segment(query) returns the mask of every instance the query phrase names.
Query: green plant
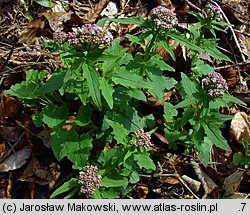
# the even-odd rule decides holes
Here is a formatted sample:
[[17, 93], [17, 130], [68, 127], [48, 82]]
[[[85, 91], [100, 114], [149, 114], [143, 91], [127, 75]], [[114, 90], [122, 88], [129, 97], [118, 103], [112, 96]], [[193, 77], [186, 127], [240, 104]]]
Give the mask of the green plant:
[[[118, 41], [113, 39], [110, 33], [95, 25], [86, 24], [81, 28], [76, 28], [65, 37], [65, 33], [56, 33], [54, 37], [56, 42], [48, 42], [47, 46], [58, 52], [64, 64], [64, 68], [56, 69], [47, 80], [47, 71], [29, 70], [26, 75], [26, 80], [11, 87], [6, 93], [21, 98], [25, 106], [36, 107], [41, 112], [33, 116], [33, 122], [38, 127], [45, 125], [51, 129], [51, 147], [55, 156], [59, 161], [66, 157], [72, 162], [72, 167], [80, 171], [87, 165], [94, 165], [98, 167], [98, 173], [102, 178], [101, 187], [97, 187], [94, 193], [86, 193], [89, 198], [116, 198], [130, 191], [131, 184], [138, 182], [140, 170], [151, 172], [156, 168], [149, 155], [150, 145], [144, 138], [141, 142], [146, 141], [146, 145], [136, 143], [140, 137], [134, 137], [137, 131], [146, 127], [153, 129], [154, 124], [153, 115], [141, 116], [136, 109], [139, 101], [147, 101], [143, 91], [151, 89], [153, 82], [140, 74], [141, 70], [130, 68], [129, 64], [133, 63], [133, 56], [119, 45]], [[78, 183], [79, 176], [67, 182], [54, 192], [50, 197], [54, 197], [60, 193], [68, 191], [66, 198], [69, 198], [83, 190]], [[64, 125], [68, 117], [74, 117], [70, 130], [65, 130]], [[93, 39], [89, 32], [90, 27], [95, 33], [96, 37]], [[149, 134], [145, 136], [149, 138]]]
[[235, 166], [244, 165], [245, 168], [248, 168], [250, 164], [250, 147], [248, 143], [248, 141], [243, 140], [242, 143], [244, 149], [244, 153], [240, 152], [236, 152], [238, 153], [234, 154], [233, 159], [233, 163]]
[[[13, 86], [4, 93], [21, 98], [25, 106], [36, 107], [40, 112], [32, 117], [36, 127], [47, 126], [51, 129], [51, 147], [56, 158], [60, 161], [66, 157], [72, 162], [72, 167], [80, 171], [79, 175], [66, 182], [51, 195], [51, 199], [62, 193], [67, 192], [66, 199], [78, 194], [84, 193], [90, 198], [116, 198], [130, 191], [131, 185], [139, 181], [139, 171], [153, 172], [156, 167], [149, 154], [151, 147], [150, 136], [154, 131], [154, 118], [152, 114], [144, 116], [137, 109], [139, 103], [147, 100], [145, 94], [147, 92], [161, 100], [165, 89], [169, 90], [175, 87], [182, 101], [174, 107], [169, 101], [164, 104], [165, 130], [167, 138], [173, 148], [179, 143], [185, 144], [187, 150], [194, 147], [198, 152], [202, 162], [206, 165], [213, 144], [226, 150], [230, 149], [219, 129], [221, 128], [224, 121], [232, 118], [219, 113], [219, 107], [227, 107], [233, 102], [244, 103], [225, 93], [217, 97], [208, 97], [208, 91], [200, 86], [201, 77], [213, 71], [212, 67], [197, 56], [202, 52], [218, 60], [230, 60], [216, 48], [216, 39], [204, 39], [204, 32], [200, 34], [200, 29], [207, 25], [199, 25], [188, 29], [191, 36], [189, 37], [173, 28], [178, 23], [175, 14], [164, 7], [160, 6], [151, 13], [151, 19], [144, 19], [139, 17], [112, 19], [110, 20], [126, 24], [136, 24], [144, 28], [144, 32], [137, 36], [127, 34], [126, 38], [132, 43], [136, 43], [144, 47], [145, 53], [137, 53], [133, 56], [127, 49], [120, 46], [118, 39], [113, 40], [112, 34], [101, 28], [107, 19], [100, 20], [97, 25], [86, 24], [79, 28], [73, 28], [72, 32], [58, 32], [54, 34], [54, 41], [45, 43], [53, 52], [57, 52], [65, 67], [56, 69], [51, 75], [44, 71], [29, 70], [26, 75], [26, 80]], [[157, 47], [162, 47], [169, 53], [173, 60], [176, 60], [175, 55], [168, 43], [170, 37], [190, 49], [191, 69], [190, 77], [183, 72], [179, 83], [173, 78], [168, 77], [168, 72], [175, 72], [174, 68], [167, 64], [156, 51]], [[88, 182], [84, 181], [89, 175], [96, 179], [92, 182], [97, 186], [88, 188]], [[69, 117], [73, 119], [69, 129], [65, 129], [65, 123]], [[183, 108], [182, 117], [176, 118], [178, 115], [177, 108]], [[150, 132], [143, 132], [146, 127]], [[192, 128], [185, 129], [190, 124]]]
[[[188, 29], [190, 41], [202, 49], [202, 51], [198, 51], [194, 49], [190, 49], [191, 68], [191, 72], [188, 76], [184, 73], [181, 73], [181, 80], [177, 86], [178, 93], [183, 101], [179, 102], [175, 107], [170, 103], [165, 103], [164, 105], [166, 125], [165, 130], [166, 136], [170, 143], [170, 147], [176, 148], [178, 144], [183, 144], [188, 152], [194, 147], [201, 161], [204, 165], [208, 164], [212, 147], [214, 145], [225, 150], [231, 150], [225, 139], [221, 133], [220, 129], [225, 127], [224, 122], [233, 118], [231, 116], [220, 114], [220, 109], [224, 107], [228, 108], [234, 103], [245, 105], [245, 103], [227, 93], [227, 89], [226, 82], [220, 74], [215, 72], [212, 66], [209, 65], [213, 58], [217, 60], [231, 61], [228, 57], [222, 53], [217, 48], [216, 35], [215, 30], [225, 31], [218, 26], [228, 26], [227, 23], [216, 20], [217, 16], [215, 12], [213, 16], [206, 13], [202, 15], [194, 13], [190, 13], [197, 18], [199, 22]], [[214, 38], [206, 38], [205, 36], [207, 31], [211, 32]], [[182, 116], [177, 118], [178, 114], [177, 109], [181, 108], [183, 109]], [[200, 78], [205, 75], [207, 76], [204, 80]]]

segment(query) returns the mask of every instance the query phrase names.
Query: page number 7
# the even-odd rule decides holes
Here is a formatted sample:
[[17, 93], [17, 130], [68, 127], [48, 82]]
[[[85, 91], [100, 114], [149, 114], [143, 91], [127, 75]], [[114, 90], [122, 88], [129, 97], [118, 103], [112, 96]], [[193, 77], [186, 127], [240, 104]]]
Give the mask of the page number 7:
[[242, 207], [241, 211], [244, 211], [244, 209], [246, 205], [246, 203], [241, 203]]

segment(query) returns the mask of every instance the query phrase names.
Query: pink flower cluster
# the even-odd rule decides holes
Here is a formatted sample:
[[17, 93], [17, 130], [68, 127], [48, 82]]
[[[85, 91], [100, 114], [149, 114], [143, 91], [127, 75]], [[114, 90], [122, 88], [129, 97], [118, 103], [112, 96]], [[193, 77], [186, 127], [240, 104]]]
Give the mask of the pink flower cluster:
[[83, 193], [89, 194], [93, 194], [95, 191], [95, 187], [98, 187], [98, 189], [101, 185], [101, 176], [99, 175], [97, 175], [98, 168], [95, 166], [90, 166], [86, 165], [88, 166], [83, 167], [83, 171], [79, 173], [79, 178], [78, 182], [81, 186], [81, 190], [79, 190]]
[[113, 38], [112, 34], [108, 31], [94, 24], [85, 24], [81, 27], [72, 28], [73, 31], [66, 34], [65, 32], [55, 32], [53, 35], [53, 39], [56, 41], [61, 43], [67, 40], [69, 44], [73, 45], [84, 44], [89, 44], [93, 47], [99, 47], [108, 46], [112, 43]]
[[155, 24], [157, 26], [165, 30], [172, 28], [178, 24], [178, 20], [175, 13], [171, 10], [161, 5], [160, 5], [153, 9], [152, 10], [150, 14], [151, 14], [151, 19]]
[[142, 129], [137, 130], [139, 131], [134, 132], [134, 137], [135, 137], [131, 142], [131, 144], [137, 146], [141, 146], [145, 149], [147, 149], [151, 146], [152, 146], [151, 140], [151, 136], [148, 132], [144, 132], [144, 130]]
[[223, 19], [222, 15], [219, 9], [217, 8], [219, 7], [217, 7], [212, 4], [207, 4], [205, 7], [205, 11], [210, 18], [215, 19], [218, 21], [222, 21]]
[[209, 73], [206, 78], [202, 79], [203, 88], [206, 90], [209, 96], [214, 97], [222, 96], [228, 89], [226, 81], [221, 75], [220, 73], [215, 72], [213, 73]]

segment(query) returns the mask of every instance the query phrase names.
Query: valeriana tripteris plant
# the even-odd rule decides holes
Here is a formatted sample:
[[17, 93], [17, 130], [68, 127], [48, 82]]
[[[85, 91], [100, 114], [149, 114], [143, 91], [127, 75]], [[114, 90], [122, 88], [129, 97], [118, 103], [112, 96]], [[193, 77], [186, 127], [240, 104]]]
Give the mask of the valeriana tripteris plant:
[[[54, 34], [54, 41], [47, 44], [59, 54], [64, 64], [63, 68], [55, 70], [50, 76], [49, 80], [45, 81], [46, 72], [32, 70], [27, 73], [27, 80], [13, 87], [5, 93], [21, 97], [25, 104], [36, 107], [40, 113], [32, 117], [34, 122], [37, 126], [48, 126], [51, 130], [51, 147], [56, 158], [60, 161], [64, 158], [68, 158], [72, 163], [72, 167], [80, 172], [78, 176], [67, 182], [54, 192], [51, 197], [69, 191], [67, 199], [77, 194], [86, 193], [89, 198], [116, 198], [129, 192], [132, 184], [136, 183], [140, 180], [139, 172], [143, 171], [149, 174], [157, 168], [150, 157], [149, 152], [152, 146], [150, 133], [143, 131], [147, 127], [150, 131], [154, 126], [154, 119], [152, 115], [144, 116], [137, 111], [140, 101], [147, 101], [144, 92], [148, 92], [161, 100], [164, 90], [170, 90], [175, 87], [177, 81], [167, 76], [169, 71], [173, 72], [175, 69], [162, 60], [160, 55], [156, 53], [157, 48], [163, 47], [175, 61], [175, 55], [168, 43], [168, 39], [171, 38], [181, 43], [196, 54], [205, 51], [203, 41], [193, 37], [188, 38], [182, 33], [173, 28], [179, 23], [174, 12], [160, 5], [151, 11], [151, 16], [148, 20], [138, 17], [111, 20], [127, 24], [136, 24], [144, 27], [143, 34], [136, 36], [127, 34], [126, 37], [133, 43], [141, 44], [145, 51], [132, 55], [127, 48], [120, 47], [118, 39], [113, 40], [111, 33], [94, 24], [87, 24], [74, 28], [69, 32], [58, 32]], [[175, 138], [176, 132], [179, 136], [175, 139], [179, 142], [184, 139], [187, 147], [195, 147], [206, 165], [207, 154], [202, 154], [205, 144], [198, 145], [205, 142], [209, 148], [214, 140], [209, 133], [217, 131], [219, 126], [210, 128], [211, 122], [218, 116], [218, 99], [207, 98], [206, 93], [200, 85], [198, 80], [181, 73], [182, 80], [176, 89], [184, 101], [175, 107], [169, 103], [165, 104], [165, 116], [175, 125], [166, 125], [166, 135]], [[177, 116], [175, 108], [184, 108], [183, 119], [174, 120], [172, 116]], [[228, 150], [218, 130], [216, 134], [218, 146]], [[189, 121], [193, 128], [182, 136], [183, 126]], [[64, 124], [69, 118], [73, 120], [69, 129], [65, 129]], [[200, 78], [205, 73], [201, 73]], [[185, 92], [181, 92], [183, 88]]]

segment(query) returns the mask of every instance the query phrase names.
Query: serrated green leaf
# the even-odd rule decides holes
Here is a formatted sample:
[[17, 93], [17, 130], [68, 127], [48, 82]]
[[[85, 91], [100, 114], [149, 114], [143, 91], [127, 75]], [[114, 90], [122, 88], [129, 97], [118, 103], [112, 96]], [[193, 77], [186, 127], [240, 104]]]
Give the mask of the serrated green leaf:
[[118, 122], [112, 121], [108, 119], [105, 119], [105, 120], [113, 129], [113, 133], [118, 144], [122, 144], [126, 145], [128, 141], [128, 133], [129, 133], [127, 129], [125, 129], [123, 125], [119, 124]]
[[190, 97], [186, 99], [176, 105], [175, 106], [176, 110], [178, 108], [185, 107], [190, 105], [195, 104], [195, 102], [198, 100], [194, 97]]
[[182, 80], [181, 82], [185, 92], [187, 96], [187, 97], [191, 96], [196, 92], [197, 92], [196, 86], [193, 81], [190, 80], [185, 74], [181, 72], [181, 76]]
[[169, 71], [174, 72], [175, 70], [174, 68], [169, 65], [164, 61], [160, 58], [162, 58], [161, 56], [157, 54], [157, 55], [152, 56], [149, 61], [148, 61], [146, 65], [149, 70], [154, 68], [156, 69], [160, 69], [162, 71]]
[[178, 83], [174, 78], [170, 77], [166, 77], [166, 82], [165, 80], [166, 84], [166, 87], [164, 87], [168, 90], [169, 90], [175, 87], [176, 84]]
[[99, 81], [100, 85], [100, 89], [102, 93], [102, 94], [110, 108], [111, 109], [113, 109], [113, 96], [112, 96], [115, 90], [113, 88], [108, 82], [105, 78], [101, 78]]
[[48, 127], [53, 128], [60, 125], [60, 124], [64, 123], [67, 117], [68, 117], [69, 111], [68, 107], [65, 105], [59, 106], [59, 107], [53, 104], [54, 103], [49, 103], [48, 105], [43, 108], [42, 113], [43, 115], [42, 119], [44, 123], [48, 125]]
[[163, 47], [169, 54], [174, 61], [176, 61], [175, 53], [173, 51], [170, 47], [168, 43], [169, 42], [164, 41], [160, 41], [157, 45], [157, 47]]
[[39, 97], [36, 92], [37, 92], [37, 89], [41, 86], [38, 84], [32, 83], [27, 81], [23, 81], [23, 82], [13, 85], [10, 89], [5, 91], [4, 93], [10, 95], [15, 96], [22, 99], [37, 99]]
[[184, 126], [188, 121], [194, 117], [194, 112], [197, 110], [194, 108], [188, 108], [186, 109], [185, 109], [182, 115], [181, 122], [181, 126]]
[[197, 143], [195, 146], [196, 149], [198, 153], [198, 155], [201, 161], [204, 166], [207, 166], [209, 162], [210, 156], [211, 151], [213, 144], [210, 140], [209, 138], [205, 137], [204, 140], [204, 142]]
[[146, 151], [143, 153], [137, 154], [134, 156], [136, 161], [137, 161], [137, 163], [140, 169], [141, 167], [141, 169], [144, 168], [147, 170], [151, 171], [155, 170], [156, 167], [153, 161], [150, 157], [149, 153], [146, 152]]
[[203, 45], [203, 47], [205, 51], [206, 52], [212, 57], [218, 60], [230, 61], [232, 60], [216, 48], [216, 41], [214, 40], [206, 40]]
[[69, 160], [73, 163], [73, 168], [81, 170], [84, 165], [86, 165], [86, 161], [87, 162], [90, 155], [90, 152], [92, 148], [92, 137], [88, 134], [82, 134], [78, 143], [74, 148], [67, 156]]
[[65, 129], [59, 128], [61, 129], [53, 130], [51, 133], [51, 146], [55, 156], [59, 161], [64, 157], [68, 155], [70, 153], [72, 153], [80, 148], [78, 147], [79, 143], [79, 136], [75, 130], [67, 131]]
[[241, 100], [227, 93], [223, 95], [222, 98], [226, 103], [232, 102], [233, 103], [241, 104], [242, 105], [247, 106], [247, 104]]
[[165, 102], [164, 105], [164, 117], [167, 122], [171, 122], [173, 121], [173, 117], [176, 116], [177, 116], [178, 113], [174, 106], [170, 103], [169, 102]]
[[87, 81], [88, 89], [89, 87], [89, 92], [93, 100], [94, 105], [95, 105], [98, 110], [102, 110], [102, 105], [100, 92], [99, 85], [99, 79], [97, 71], [96, 71], [90, 66], [84, 63], [82, 65], [82, 70], [83, 68], [84, 75]]
[[42, 120], [43, 116], [42, 112], [39, 113], [32, 116], [32, 120], [36, 127], [41, 127], [43, 125], [43, 121]]
[[150, 88], [151, 86], [144, 78], [138, 75], [134, 72], [126, 70], [123, 66], [117, 73], [112, 76], [112, 79], [114, 83], [119, 84], [126, 87], [137, 88]]
[[[151, 81], [151, 85], [153, 86], [155, 86], [148, 89], [149, 93], [153, 95], [153, 96], [157, 98], [161, 101], [162, 101], [163, 94], [166, 86], [166, 81], [164, 77], [162, 75], [160, 70], [154, 67], [149, 67], [148, 69], [147, 67], [148, 75], [148, 76]], [[156, 83], [158, 84], [155, 84]]]
[[63, 82], [65, 75], [64, 73], [57, 73], [53, 74], [51, 78], [44, 84], [38, 89], [37, 93], [40, 94], [52, 93], [52, 92], [61, 88], [63, 84]]
[[79, 109], [77, 115], [77, 116], [73, 123], [76, 125], [81, 126], [85, 126], [89, 124], [91, 120], [92, 111], [90, 107], [87, 104], [86, 106], [82, 105]]
[[78, 185], [78, 179], [76, 178], [71, 178], [69, 181], [65, 182], [64, 183], [64, 184], [57, 189], [51, 194], [50, 198], [53, 198], [60, 194], [61, 194], [68, 191], [72, 189]]
[[194, 50], [199, 52], [203, 51], [201, 50], [203, 49], [198, 46], [194, 44], [188, 39], [184, 37], [181, 33], [173, 32], [172, 32], [168, 34], [168, 36], [180, 43], [187, 47], [187, 48], [191, 48], [189, 49]]
[[130, 176], [129, 182], [133, 184], [137, 183], [140, 179], [139, 173], [137, 171], [133, 171], [131, 175]]
[[209, 73], [214, 71], [213, 67], [212, 67], [209, 65], [204, 63], [204, 61], [199, 60], [196, 65], [193, 69], [193, 70], [198, 72], [202, 74], [203, 75], [207, 75]]
[[218, 147], [227, 151], [229, 151], [231, 150], [225, 139], [221, 134], [220, 128], [215, 125], [211, 124], [207, 125], [202, 125], [206, 134], [207, 134], [208, 139], [214, 144]]
[[135, 108], [134, 108], [130, 106], [121, 106], [120, 109], [114, 112], [107, 112], [106, 116], [107, 116], [108, 119], [112, 119], [111, 120], [123, 125], [129, 132], [134, 132], [140, 129], [141, 128], [145, 127], [145, 118], [142, 118], [138, 116], [138, 113]]
[[114, 179], [106, 177], [103, 177], [101, 182], [101, 186], [106, 187], [118, 187], [122, 186], [123, 187], [127, 187], [128, 183], [128, 180], [124, 178], [125, 179]]

